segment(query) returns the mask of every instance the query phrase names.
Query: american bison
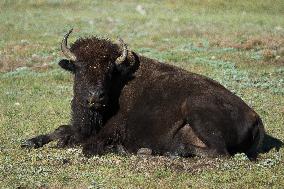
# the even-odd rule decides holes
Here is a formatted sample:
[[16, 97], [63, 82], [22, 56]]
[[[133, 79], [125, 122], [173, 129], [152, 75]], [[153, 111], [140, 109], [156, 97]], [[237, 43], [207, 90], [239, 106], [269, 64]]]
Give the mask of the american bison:
[[62, 52], [69, 59], [64, 59], [59, 62], [60, 66], [74, 75], [74, 97], [72, 101], [72, 117], [71, 124], [61, 126], [50, 134], [42, 135], [26, 140], [22, 147], [40, 147], [53, 140], [57, 140], [60, 147], [79, 145], [83, 146], [83, 153], [87, 155], [102, 154], [110, 149], [135, 153], [142, 148], [150, 149], [152, 154], [172, 154], [186, 157], [191, 156], [228, 156], [240, 152], [246, 153], [250, 157], [256, 157], [263, 140], [265, 132], [262, 122], [258, 114], [248, 106], [245, 102], [215, 81], [204, 76], [186, 71], [180, 68], [145, 57], [127, 49], [126, 45], [122, 40], [117, 44], [105, 39], [100, 39], [96, 37], [78, 39], [69, 49], [67, 45], [67, 39], [72, 31], [71, 29], [64, 37], [61, 44]]

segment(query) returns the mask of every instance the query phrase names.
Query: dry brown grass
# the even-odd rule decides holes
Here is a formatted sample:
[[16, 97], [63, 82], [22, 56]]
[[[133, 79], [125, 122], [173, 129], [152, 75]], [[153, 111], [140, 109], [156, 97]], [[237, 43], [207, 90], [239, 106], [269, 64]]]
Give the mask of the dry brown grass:
[[24, 67], [29, 67], [35, 70], [45, 70], [51, 67], [50, 62], [52, 62], [55, 58], [54, 56], [50, 55], [45, 56], [41, 56], [32, 52], [37, 52], [43, 48], [38, 44], [30, 44], [27, 42], [22, 42], [18, 44], [12, 44], [6, 45], [3, 49], [0, 54], [0, 73], [3, 72], [7, 72], [16, 70], [17, 68]]
[[[211, 44], [212, 46], [225, 47], [230, 47], [235, 48], [241, 50], [255, 50], [262, 49], [277, 50], [284, 46], [284, 38], [280, 36], [271, 36], [266, 35], [260, 36], [252, 36], [244, 37], [240, 34], [236, 33], [234, 38], [231, 37], [233, 36], [228, 37], [224, 36], [218, 36], [213, 39]], [[242, 40], [238, 40], [238, 38], [242, 38]]]
[[[220, 37], [220, 36], [213, 39], [212, 40], [210, 44], [212, 46], [223, 48], [234, 48], [240, 51], [240, 52], [251, 51], [259, 52], [259, 53], [263, 58], [262, 60], [256, 61], [258, 65], [259, 64], [269, 64], [284, 65], [284, 38], [280, 36], [254, 36], [242, 37], [238, 34], [236, 34], [235, 38]], [[242, 60], [242, 62], [248, 64], [252, 64], [256, 62]], [[238, 38], [242, 38], [242, 40], [238, 40]]]
[[133, 161], [131, 161], [129, 165], [130, 169], [136, 172], [149, 172], [149, 170], [153, 171], [157, 171], [152, 167], [158, 167], [171, 170], [171, 171], [176, 172], [189, 172], [193, 174], [205, 170], [216, 168], [216, 167], [218, 163], [218, 159], [212, 159], [206, 158], [202, 159], [173, 157], [157, 156], [142, 156], [133, 158], [132, 157]]

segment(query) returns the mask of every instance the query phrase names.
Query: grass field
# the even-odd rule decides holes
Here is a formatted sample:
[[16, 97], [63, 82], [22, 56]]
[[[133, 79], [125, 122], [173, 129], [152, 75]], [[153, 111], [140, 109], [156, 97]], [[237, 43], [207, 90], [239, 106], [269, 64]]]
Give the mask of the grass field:
[[284, 1], [247, 0], [229, 1], [222, 0], [160, 1], [141, 1], [137, 2], [122, 0], [118, 1], [38, 0], [0, 0], [0, 153], [0, 188], [161, 188], [284, 188], [284, 149], [274, 150], [260, 155], [256, 162], [250, 162], [244, 154], [238, 154], [230, 159], [218, 158], [214, 159], [194, 158], [188, 159], [178, 158], [131, 156], [122, 156], [111, 154], [102, 157], [84, 158], [79, 149], [55, 149], [53, 143], [36, 150], [24, 150], [19, 147], [22, 140], [32, 136], [52, 131], [60, 125], [68, 123], [70, 118], [70, 101], [72, 97], [72, 76], [60, 69], [57, 63], [63, 56], [60, 50], [60, 42], [63, 36], [73, 26], [75, 30], [70, 40], [74, 42], [79, 36], [97, 35], [115, 40], [118, 35], [124, 39], [135, 52], [181, 67], [187, 70], [205, 75], [218, 81], [243, 99], [260, 114], [264, 122], [267, 133], [283, 141], [284, 135]]

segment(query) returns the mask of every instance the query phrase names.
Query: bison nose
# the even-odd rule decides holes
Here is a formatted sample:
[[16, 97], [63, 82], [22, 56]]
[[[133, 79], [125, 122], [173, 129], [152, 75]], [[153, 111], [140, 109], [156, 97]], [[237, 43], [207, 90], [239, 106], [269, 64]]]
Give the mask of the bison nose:
[[90, 91], [89, 94], [88, 102], [91, 103], [95, 103], [99, 102], [103, 100], [105, 95], [103, 91]]
[[101, 91], [97, 93], [98, 99], [100, 100], [104, 99], [105, 94], [104, 91]]

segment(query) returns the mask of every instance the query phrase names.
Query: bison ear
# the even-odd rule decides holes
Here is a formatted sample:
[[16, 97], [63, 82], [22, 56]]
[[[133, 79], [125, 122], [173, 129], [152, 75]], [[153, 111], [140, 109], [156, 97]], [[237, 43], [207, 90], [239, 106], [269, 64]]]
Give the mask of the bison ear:
[[73, 61], [69, 61], [69, 60], [64, 59], [62, 60], [58, 63], [60, 66], [62, 68], [73, 73], [75, 73], [75, 63], [74, 65]]

